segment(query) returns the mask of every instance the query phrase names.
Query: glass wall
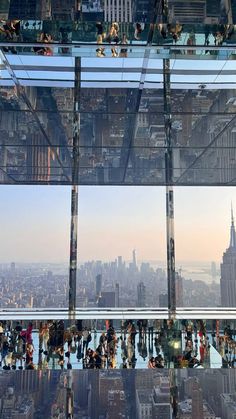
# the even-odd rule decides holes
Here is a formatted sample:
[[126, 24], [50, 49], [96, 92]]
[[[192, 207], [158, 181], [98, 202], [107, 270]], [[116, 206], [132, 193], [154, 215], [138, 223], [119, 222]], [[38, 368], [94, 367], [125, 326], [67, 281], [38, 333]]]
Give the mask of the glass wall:
[[[235, 250], [234, 241], [234, 213], [235, 191], [233, 187], [221, 188], [187, 187], [189, 188], [175, 188], [175, 235], [176, 239], [177, 305], [185, 307], [217, 307], [221, 306], [226, 307], [235, 307], [234, 288], [234, 254]], [[178, 302], [178, 287], [180, 287], [180, 299]]]
[[1, 190], [0, 222], [1, 226], [1, 260], [0, 265], [1, 273], [0, 277], [1, 285], [1, 308], [25, 308], [68, 307], [69, 253], [70, 203], [70, 189], [62, 187], [24, 186], [19, 187], [11, 186], [3, 186]]

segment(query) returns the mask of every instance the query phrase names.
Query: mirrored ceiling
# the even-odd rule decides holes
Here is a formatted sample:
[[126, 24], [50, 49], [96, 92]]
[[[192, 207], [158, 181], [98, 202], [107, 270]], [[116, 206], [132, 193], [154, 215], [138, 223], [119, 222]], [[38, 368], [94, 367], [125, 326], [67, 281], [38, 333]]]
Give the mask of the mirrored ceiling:
[[[153, 2], [130, 2], [131, 14], [126, 16], [126, 21], [116, 22], [107, 18], [104, 2], [92, 11], [92, 2], [69, 2], [63, 6], [60, 1], [37, 2], [37, 8], [33, 1], [1, 1], [0, 15], [0, 183], [41, 184], [130, 185], [234, 185], [236, 181], [235, 133], [236, 129], [236, 31], [234, 24], [235, 8], [232, 1], [190, 1]], [[190, 2], [197, 18], [192, 20]], [[167, 168], [171, 173], [171, 179], [167, 174]]]

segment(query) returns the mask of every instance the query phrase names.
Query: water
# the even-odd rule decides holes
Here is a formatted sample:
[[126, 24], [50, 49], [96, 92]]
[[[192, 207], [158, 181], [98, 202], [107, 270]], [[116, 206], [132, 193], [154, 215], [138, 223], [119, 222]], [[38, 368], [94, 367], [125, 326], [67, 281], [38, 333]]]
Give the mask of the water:
[[[211, 262], [205, 261], [176, 261], [176, 271], [180, 273], [184, 279], [200, 280], [205, 282], [209, 284], [213, 281], [220, 283], [220, 264], [216, 261], [216, 275], [213, 279], [211, 271]], [[166, 261], [146, 261], [153, 269], [162, 268], [166, 273]]]

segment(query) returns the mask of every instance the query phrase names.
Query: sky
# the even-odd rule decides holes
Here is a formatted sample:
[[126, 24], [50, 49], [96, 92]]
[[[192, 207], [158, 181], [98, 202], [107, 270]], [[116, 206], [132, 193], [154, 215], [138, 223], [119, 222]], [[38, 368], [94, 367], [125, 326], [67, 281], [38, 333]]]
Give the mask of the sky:
[[[97, 186], [91, 187], [79, 187], [78, 262], [90, 260], [114, 260], [118, 255], [122, 255], [125, 260], [131, 260], [132, 249], [136, 249], [138, 260], [166, 261], [165, 187], [101, 187]], [[45, 262], [66, 263], [69, 259], [70, 216], [70, 187], [58, 186], [5, 186], [0, 187], [0, 263], [19, 262]], [[231, 200], [234, 206], [236, 215], [236, 189], [232, 187], [179, 187], [174, 189], [175, 203], [175, 225], [176, 263], [183, 261], [213, 261], [220, 262], [223, 253], [229, 245], [230, 215]]]

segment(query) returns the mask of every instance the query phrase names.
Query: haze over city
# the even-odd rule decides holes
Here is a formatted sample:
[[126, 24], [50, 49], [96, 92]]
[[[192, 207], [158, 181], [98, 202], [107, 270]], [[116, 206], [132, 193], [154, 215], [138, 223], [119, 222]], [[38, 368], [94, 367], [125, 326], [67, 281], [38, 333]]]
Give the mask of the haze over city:
[[[80, 187], [79, 196], [79, 236], [78, 252], [79, 262], [90, 260], [113, 260], [119, 255], [123, 256], [124, 260], [131, 260], [131, 251], [134, 247], [137, 251], [139, 261], [164, 261], [166, 257], [166, 242], [165, 233], [166, 229], [165, 212], [165, 188], [159, 187], [131, 187], [127, 188], [115, 187]], [[1, 239], [0, 237], [1, 263], [16, 262], [53, 262], [58, 263], [67, 262], [69, 257], [70, 197], [70, 187], [16, 186], [3, 186], [1, 192], [0, 219]], [[224, 251], [229, 246], [230, 206], [232, 201], [236, 211], [236, 196], [235, 189], [229, 187], [220, 189], [220, 196], [218, 188], [181, 188], [175, 188], [175, 222], [176, 256], [177, 264], [183, 261], [213, 261], [220, 262]]]

